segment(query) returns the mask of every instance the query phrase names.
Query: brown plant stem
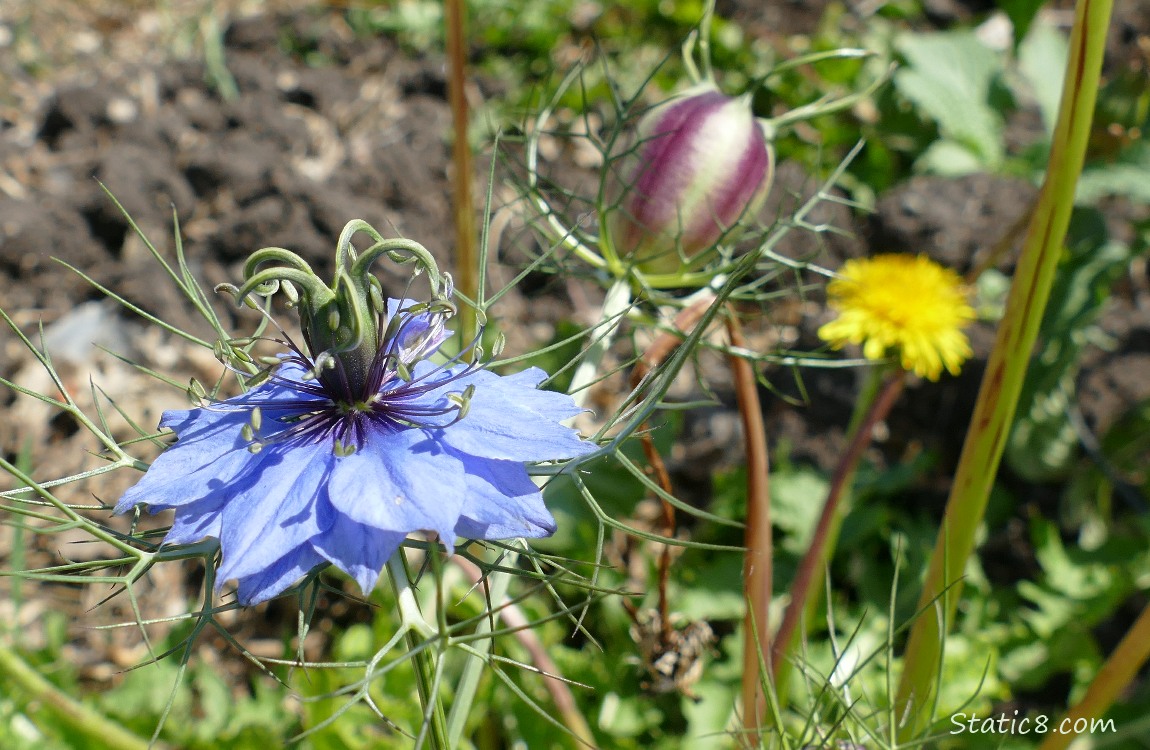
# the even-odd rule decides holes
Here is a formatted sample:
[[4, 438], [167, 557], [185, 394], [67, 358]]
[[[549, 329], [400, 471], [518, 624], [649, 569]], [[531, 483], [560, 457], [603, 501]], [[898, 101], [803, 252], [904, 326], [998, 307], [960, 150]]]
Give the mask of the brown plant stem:
[[[662, 544], [658, 564], [658, 608], [663, 639], [668, 642], [672, 628], [669, 615], [668, 592], [669, 574], [671, 562], [671, 550], [669, 544]], [[643, 432], [641, 442], [646, 459], [661, 489], [669, 495], [672, 491], [672, 485], [664, 462], [661, 457], [649, 432]], [[676, 522], [675, 509], [665, 498], [660, 497], [662, 526], [661, 533], [665, 538], [672, 538], [675, 533]]]
[[649, 372], [660, 365], [677, 347], [683, 338], [692, 330], [716, 298], [709, 293], [701, 296], [675, 315], [672, 325], [673, 331], [661, 331], [639, 359], [632, 373], [631, 386], [636, 389]]
[[[564, 725], [585, 745], [592, 748], [596, 746], [590, 727], [580, 711], [567, 683], [563, 680], [561, 672], [549, 655], [520, 608], [514, 602], [490, 602], [492, 608], [513, 632], [514, 637], [528, 653], [533, 664], [542, 676], [544, 684], [563, 719]], [[464, 573], [473, 585], [479, 586], [485, 595], [489, 596], [487, 582], [480, 568], [465, 558], [455, 555], [451, 559]]]
[[865, 450], [869, 446], [875, 425], [886, 418], [901, 392], [905, 381], [905, 370], [899, 369], [886, 379], [862, 421], [852, 435], [847, 447], [833, 473], [829, 489], [809, 547], [801, 561], [790, 589], [790, 600], [771, 648], [772, 673], [777, 687], [788, 657], [794, 648], [799, 626], [817, 574], [820, 578], [828, 563], [828, 544], [836, 529], [835, 520], [843, 497]]
[[[732, 370], [743, 429], [747, 467], [747, 512], [745, 537], [744, 594], [747, 604], [745, 623], [742, 687], [744, 742], [756, 747], [759, 742], [759, 731], [766, 712], [766, 696], [764, 687], [771, 672], [770, 631], [769, 617], [772, 586], [772, 536], [769, 485], [769, 467], [765, 429], [755, 374], [751, 364], [744, 358], [731, 354], [729, 359]], [[725, 319], [731, 346], [745, 349], [745, 340], [733, 309]]]
[[[458, 291], [468, 299], [478, 303], [478, 261], [472, 188], [472, 157], [469, 139], [469, 115], [466, 94], [466, 57], [465, 12], [463, 0], [445, 0], [446, 42], [448, 61], [448, 95], [452, 114], [454, 138], [453, 147], [453, 181], [452, 198], [456, 243], [455, 273]], [[460, 315], [462, 340], [466, 346], [477, 334], [476, 318], [473, 310]]]

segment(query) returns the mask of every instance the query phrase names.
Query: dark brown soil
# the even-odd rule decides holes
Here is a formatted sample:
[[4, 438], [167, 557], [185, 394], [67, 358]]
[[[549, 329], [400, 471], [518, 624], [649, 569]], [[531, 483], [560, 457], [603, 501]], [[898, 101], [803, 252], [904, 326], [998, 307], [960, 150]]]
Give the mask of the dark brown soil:
[[102, 181], [159, 246], [170, 247], [172, 209], [180, 216], [187, 254], [214, 281], [236, 279], [236, 263], [261, 246], [286, 246], [322, 270], [329, 265], [334, 239], [349, 218], [361, 218], [392, 233], [418, 238], [441, 259], [448, 248], [447, 169], [448, 110], [436, 63], [409, 59], [385, 39], [345, 41], [333, 35], [314, 40], [340, 67], [314, 68], [278, 49], [284, 21], [260, 17], [235, 24], [227, 33], [228, 65], [240, 95], [227, 101], [205, 86], [205, 69], [198, 63], [180, 63], [158, 70], [131, 70], [61, 86], [42, 105], [33, 143], [0, 142], [6, 171], [21, 176], [22, 195], [0, 202], [2, 297], [6, 310], [37, 309], [49, 320], [96, 292], [52, 262], [54, 257], [88, 272], [153, 312], [171, 313], [168, 297], [154, 295], [162, 287], [157, 266], [131, 252], [127, 221], [97, 185]]

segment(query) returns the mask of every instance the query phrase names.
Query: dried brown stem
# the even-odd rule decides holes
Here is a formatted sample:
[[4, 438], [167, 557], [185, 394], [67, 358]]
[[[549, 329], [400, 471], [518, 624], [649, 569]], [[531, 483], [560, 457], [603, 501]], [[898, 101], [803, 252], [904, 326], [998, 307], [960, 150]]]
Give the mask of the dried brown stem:
[[672, 325], [673, 331], [660, 331], [656, 338], [643, 354], [634, 369], [631, 379], [632, 388], [637, 387], [650, 371], [661, 364], [669, 356], [700, 320], [716, 299], [712, 294], [705, 294], [675, 315]]
[[[671, 546], [662, 543], [658, 566], [659, 577], [658, 582], [658, 607], [664, 641], [670, 639], [672, 629], [669, 615], [668, 594], [669, 573], [671, 562]], [[672, 491], [672, 486], [665, 464], [654, 443], [653, 437], [645, 431], [640, 439], [646, 459], [661, 489], [669, 495]], [[675, 533], [676, 520], [674, 507], [663, 498], [660, 498], [662, 513], [662, 535], [670, 539]]]

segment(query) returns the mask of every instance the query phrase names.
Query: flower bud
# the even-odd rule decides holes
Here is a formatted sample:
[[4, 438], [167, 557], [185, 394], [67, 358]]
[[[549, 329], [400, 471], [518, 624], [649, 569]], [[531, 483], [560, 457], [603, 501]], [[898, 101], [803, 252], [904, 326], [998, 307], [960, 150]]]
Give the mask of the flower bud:
[[620, 180], [609, 188], [611, 203], [603, 224], [616, 255], [636, 261], [645, 272], [672, 273], [700, 253], [711, 248], [747, 213], [756, 210], [770, 187], [774, 160], [763, 130], [751, 112], [749, 97], [734, 99], [706, 85], [661, 104], [641, 118], [632, 150], [621, 159], [613, 176]]

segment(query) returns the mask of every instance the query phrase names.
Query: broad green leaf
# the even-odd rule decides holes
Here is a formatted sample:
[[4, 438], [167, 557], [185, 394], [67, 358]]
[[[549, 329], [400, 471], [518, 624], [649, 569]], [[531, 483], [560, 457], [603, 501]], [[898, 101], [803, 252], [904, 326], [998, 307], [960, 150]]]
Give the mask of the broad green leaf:
[[1001, 56], [981, 43], [971, 31], [940, 33], [902, 35], [896, 42], [896, 48], [906, 59], [908, 65], [896, 74], [894, 81], [899, 92], [937, 123], [942, 136], [961, 144], [977, 156], [984, 170], [993, 171], [1003, 162], [1002, 118], [990, 103], [992, 84], [1004, 69]]
[[827, 495], [828, 483], [821, 475], [811, 469], [794, 468], [784, 471], [771, 473], [772, 523], [786, 534], [781, 545], [784, 550], [795, 555], [802, 555], [809, 545], [819, 515]]
[[1080, 205], [1091, 205], [1108, 195], [1123, 196], [1140, 203], [1150, 203], [1150, 146], [1146, 143], [1138, 143], [1122, 151], [1116, 161], [1091, 164], [1085, 168], [1079, 181], [1075, 201]]
[[944, 138], [936, 141], [927, 148], [916, 162], [916, 169], [926, 172], [946, 176], [956, 177], [985, 171], [986, 166], [979, 153], [956, 141]]
[[1109, 240], [1103, 217], [1096, 211], [1078, 211], [1070, 227], [1071, 246], [1058, 269], [1041, 330], [1044, 344], [1027, 374], [1006, 452], [1006, 460], [1016, 472], [1031, 480], [1048, 480], [1062, 475], [1070, 469], [1076, 456], [1079, 439], [1069, 416], [1075, 397], [1075, 382], [1083, 349], [1096, 338], [1095, 322], [1106, 304], [1112, 283], [1128, 262], [1130, 252], [1126, 246]]
[[1019, 70], [1030, 86], [1030, 93], [1036, 100], [1042, 115], [1042, 119], [1048, 136], [1052, 136], [1057, 116], [1063, 82], [1060, 72], [1065, 70], [1069, 52], [1066, 36], [1050, 23], [1042, 22], [1035, 24], [1018, 49]]

